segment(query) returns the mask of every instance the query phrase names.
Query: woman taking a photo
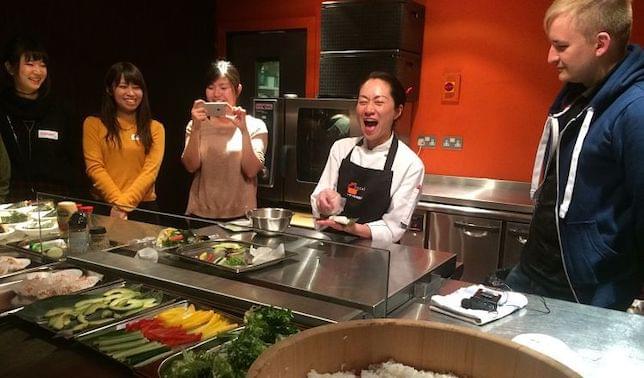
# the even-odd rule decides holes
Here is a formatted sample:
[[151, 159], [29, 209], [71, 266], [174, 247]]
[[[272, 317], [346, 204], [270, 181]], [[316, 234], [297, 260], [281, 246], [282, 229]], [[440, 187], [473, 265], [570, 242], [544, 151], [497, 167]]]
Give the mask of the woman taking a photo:
[[131, 211], [135, 208], [159, 211], [156, 202], [155, 183], [163, 157], [165, 141], [163, 125], [152, 118], [147, 95], [147, 89], [143, 76], [138, 68], [129, 62], [119, 62], [110, 67], [103, 82], [105, 86], [100, 117], [89, 116], [83, 124], [83, 148], [87, 173], [93, 184], [93, 192], [103, 201], [111, 205], [110, 215], [124, 219], [130, 219], [154, 223], [158, 222], [156, 214]]
[[182, 161], [187, 170], [194, 174], [186, 213], [200, 217], [220, 220], [242, 217], [248, 210], [256, 207], [257, 182], [256, 177], [263, 167], [265, 148], [268, 136], [264, 122], [247, 114], [243, 108], [235, 106], [242, 87], [238, 70], [229, 62], [220, 60], [211, 64], [206, 76], [205, 99], [209, 102], [226, 102], [225, 114], [217, 115], [209, 113], [203, 100], [196, 100], [191, 110], [191, 119], [186, 128], [185, 146], [182, 156]]
[[[323, 219], [316, 220], [317, 226], [324, 226], [378, 242], [384, 245], [397, 241], [402, 237], [419, 197], [424, 175], [424, 165], [417, 155], [396, 137], [394, 130], [396, 120], [401, 116], [406, 97], [404, 89], [400, 83], [393, 75], [383, 72], [372, 72], [360, 87], [356, 110], [359, 125], [362, 133], [362, 137], [346, 138], [336, 141], [332, 147], [325, 168], [311, 197], [311, 203], [314, 217]], [[339, 213], [343, 218], [325, 218]], [[355, 219], [355, 222], [346, 222], [346, 218]]]

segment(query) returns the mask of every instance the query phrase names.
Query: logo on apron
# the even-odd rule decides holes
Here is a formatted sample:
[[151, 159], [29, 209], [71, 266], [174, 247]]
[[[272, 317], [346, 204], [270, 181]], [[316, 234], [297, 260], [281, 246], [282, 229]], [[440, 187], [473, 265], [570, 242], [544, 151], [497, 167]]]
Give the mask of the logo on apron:
[[358, 200], [362, 200], [362, 195], [358, 194], [361, 192], [364, 192], [365, 188], [363, 187], [357, 186], [359, 185], [355, 182], [350, 182], [347, 187], [347, 195]]

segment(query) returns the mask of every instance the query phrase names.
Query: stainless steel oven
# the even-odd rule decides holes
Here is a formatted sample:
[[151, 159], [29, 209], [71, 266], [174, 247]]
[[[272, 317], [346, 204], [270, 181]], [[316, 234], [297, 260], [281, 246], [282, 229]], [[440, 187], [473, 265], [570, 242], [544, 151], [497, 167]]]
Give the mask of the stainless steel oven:
[[266, 157], [266, 173], [259, 181], [258, 197], [260, 203], [282, 203], [308, 206], [310, 195], [314, 189], [325, 166], [331, 146], [336, 140], [346, 137], [360, 135], [360, 130], [356, 120], [354, 99], [321, 99], [299, 98], [261, 99], [253, 99], [254, 115], [266, 123], [269, 133], [269, 140]]

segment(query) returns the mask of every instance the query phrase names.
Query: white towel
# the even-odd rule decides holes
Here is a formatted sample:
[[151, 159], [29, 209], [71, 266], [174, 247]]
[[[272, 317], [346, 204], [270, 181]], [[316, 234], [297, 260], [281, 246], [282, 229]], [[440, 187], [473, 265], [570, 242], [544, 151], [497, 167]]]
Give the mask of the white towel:
[[[431, 296], [431, 302], [430, 309], [480, 326], [501, 318], [505, 317], [513, 312], [526, 306], [528, 302], [527, 298], [521, 293], [504, 291], [496, 291], [482, 285], [472, 285], [460, 289], [446, 296], [437, 295]], [[461, 301], [466, 298], [471, 298], [479, 289], [483, 289], [488, 292], [502, 296], [497, 305], [497, 311], [490, 312], [483, 310], [466, 309], [461, 306]]]

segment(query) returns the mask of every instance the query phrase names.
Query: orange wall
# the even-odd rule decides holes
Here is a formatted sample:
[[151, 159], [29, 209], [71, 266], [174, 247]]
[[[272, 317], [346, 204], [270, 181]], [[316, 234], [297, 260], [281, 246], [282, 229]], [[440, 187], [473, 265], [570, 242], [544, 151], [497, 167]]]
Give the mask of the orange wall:
[[[543, 15], [551, 0], [505, 1], [503, 7], [490, 7], [490, 1], [455, 2], [451, 0], [432, 0], [426, 2], [426, 23], [421, 76], [421, 89], [412, 130], [412, 141], [420, 134], [432, 134], [440, 138], [446, 135], [463, 135], [464, 148], [460, 152], [441, 149], [421, 151], [421, 156], [429, 173], [526, 181], [530, 179], [534, 155], [548, 108], [561, 85], [554, 70], [546, 61], [548, 46], [542, 27]], [[443, 73], [456, 72], [461, 74], [460, 102], [455, 105], [442, 104], [440, 97]], [[641, 21], [634, 30], [633, 40], [644, 45], [644, 29]], [[644, 21], [644, 5], [642, 0], [635, 0], [635, 19]]]
[[[419, 135], [431, 134], [439, 138], [449, 135], [463, 136], [464, 150], [425, 149], [420, 152], [428, 173], [525, 181], [529, 180], [534, 153], [542, 128], [546, 111], [560, 86], [554, 71], [546, 62], [548, 44], [541, 26], [543, 15], [551, 0], [543, 0], [492, 2], [488, 0], [431, 0], [425, 2], [426, 16], [419, 102], [415, 104], [413, 113], [412, 142]], [[304, 28], [308, 29], [307, 71], [306, 96], [315, 97], [318, 88], [319, 64], [320, 0], [217, 0], [218, 47], [221, 54], [225, 53], [225, 33], [229, 31]], [[458, 104], [442, 104], [440, 97], [444, 73], [459, 73], [461, 77], [460, 100]], [[635, 24], [633, 31], [633, 41], [644, 46], [644, 0], [633, 0]]]

